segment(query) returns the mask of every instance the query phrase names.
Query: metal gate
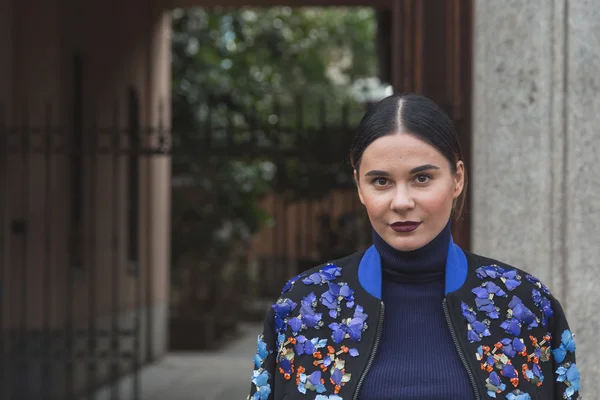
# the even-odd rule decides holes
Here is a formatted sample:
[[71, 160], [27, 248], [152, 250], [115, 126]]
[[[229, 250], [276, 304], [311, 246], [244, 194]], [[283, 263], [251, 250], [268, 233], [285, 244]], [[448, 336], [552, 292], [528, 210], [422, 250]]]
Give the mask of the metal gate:
[[151, 313], [144, 313], [143, 306], [148, 297], [144, 285], [147, 272], [140, 253], [141, 181], [140, 167], [149, 163], [154, 156], [166, 154], [162, 140], [152, 149], [143, 146], [148, 141], [140, 127], [140, 102], [136, 91], [131, 88], [125, 102], [115, 105], [113, 126], [84, 126], [82, 106], [84, 101], [81, 88], [76, 85], [70, 126], [58, 126], [51, 106], [47, 105], [42, 110], [24, 107], [11, 115], [19, 118], [9, 124], [6, 109], [0, 109], [0, 206], [2, 229], [0, 240], [0, 353], [0, 396], [3, 400], [64, 399], [96, 398], [97, 389], [124, 376], [131, 380], [127, 387], [110, 385], [110, 399], [140, 399], [139, 369], [142, 362], [151, 357], [150, 340]]
[[[116, 101], [110, 123], [99, 124], [90, 115], [84, 120], [85, 99], [81, 87], [75, 84], [73, 90], [73, 106], [68, 127], [58, 124], [58, 112], [48, 105], [8, 111], [0, 107], [0, 255], [0, 397], [4, 400], [64, 400], [95, 399], [100, 388], [108, 389], [110, 400], [140, 400], [140, 366], [152, 357], [152, 313], [145, 311], [150, 299], [148, 262], [144, 224], [152, 218], [145, 203], [151, 195], [150, 175], [143, 172], [158, 158], [190, 155], [184, 151], [192, 142], [201, 143], [202, 152], [196, 157], [251, 158], [271, 159], [276, 164], [291, 160], [320, 162], [338, 167], [342, 164], [352, 134], [348, 117], [349, 109], [342, 105], [336, 108], [313, 101], [312, 106], [321, 110], [321, 119], [312, 125], [298, 114], [291, 115], [290, 110], [298, 111], [298, 104], [286, 108], [275, 102], [266, 120], [275, 121], [267, 129], [256, 126], [235, 127], [229, 124], [231, 114], [225, 109], [224, 125], [220, 126], [210, 115], [223, 104], [218, 101], [209, 107], [208, 122], [200, 132], [168, 132], [161, 128], [143, 129], [140, 123], [140, 102], [138, 92], [131, 87], [123, 101]], [[298, 201], [275, 192], [269, 207], [277, 223], [264, 238], [267, 247], [255, 253], [263, 283], [258, 289], [257, 296], [272, 297], [287, 278], [317, 261], [329, 257], [338, 249], [358, 246], [355, 236], [366, 232], [332, 235], [339, 228], [349, 227], [350, 220], [360, 209], [351, 181], [346, 178], [330, 187], [327, 195]], [[328, 123], [327, 109], [342, 116], [336, 124]], [[74, 83], [79, 82], [80, 64], [76, 59]], [[124, 384], [113, 384], [123, 378]], [[171, 144], [170, 137], [179, 138]]]
[[[312, 96], [308, 87], [304, 96], [290, 97], [272, 95], [269, 100], [261, 99], [262, 107], [250, 102], [238, 125], [233, 123], [239, 115], [240, 106], [231, 107], [231, 99], [226, 96], [209, 96], [206, 101], [206, 113], [202, 116], [200, 130], [195, 136], [177, 134], [173, 139], [183, 138], [188, 143], [196, 139], [202, 142], [202, 157], [267, 160], [275, 165], [276, 177], [271, 196], [263, 205], [274, 221], [273, 226], [258, 233], [262, 246], [255, 252], [260, 276], [264, 277], [256, 295], [271, 299], [279, 295], [281, 287], [289, 278], [314, 265], [359, 250], [370, 241], [370, 228], [356, 226], [367, 220], [359, 201], [348, 161], [348, 154], [355, 127], [369, 104], [364, 104], [339, 96], [319, 94]], [[183, 154], [185, 147], [174, 142], [174, 154]], [[285, 164], [294, 164], [296, 168], [288, 169]]]

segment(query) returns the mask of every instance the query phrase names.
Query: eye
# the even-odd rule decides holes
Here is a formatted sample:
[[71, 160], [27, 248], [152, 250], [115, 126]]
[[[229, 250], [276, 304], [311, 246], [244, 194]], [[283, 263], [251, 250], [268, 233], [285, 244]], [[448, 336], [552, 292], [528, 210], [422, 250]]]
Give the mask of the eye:
[[388, 179], [381, 177], [377, 177], [372, 180], [372, 183], [376, 186], [385, 186], [389, 183]]
[[419, 184], [425, 184], [429, 182], [432, 178], [431, 176], [424, 174], [420, 174], [415, 177], [415, 182]]

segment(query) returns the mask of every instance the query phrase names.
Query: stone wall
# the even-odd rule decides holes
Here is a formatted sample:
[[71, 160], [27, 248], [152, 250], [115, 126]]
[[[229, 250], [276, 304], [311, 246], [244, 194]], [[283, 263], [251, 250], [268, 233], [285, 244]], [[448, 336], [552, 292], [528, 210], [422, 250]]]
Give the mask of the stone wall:
[[600, 348], [597, 343], [600, 326], [600, 281], [596, 264], [600, 258], [600, 81], [600, 12], [593, 1], [539, 0], [521, 0], [501, 1], [475, 0], [475, 11], [473, 164], [470, 171], [473, 181], [473, 251], [522, 267], [545, 281], [564, 307], [578, 345], [578, 365], [582, 375], [582, 392], [586, 397], [597, 398], [600, 393]]

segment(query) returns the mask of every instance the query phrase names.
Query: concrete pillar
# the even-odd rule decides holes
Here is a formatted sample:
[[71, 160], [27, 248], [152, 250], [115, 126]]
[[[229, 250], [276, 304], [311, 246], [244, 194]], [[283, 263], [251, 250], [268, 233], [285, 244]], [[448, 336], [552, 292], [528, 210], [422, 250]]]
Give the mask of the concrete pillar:
[[522, 267], [545, 281], [564, 307], [577, 340], [579, 368], [582, 374], [582, 393], [593, 396], [600, 392], [600, 368], [596, 361], [600, 354], [600, 349], [596, 344], [600, 323], [600, 294], [597, 290], [600, 279], [595, 267], [600, 255], [600, 176], [597, 172], [600, 155], [600, 114], [600, 12], [591, 1], [569, 2], [565, 0], [515, 0], [508, 2], [475, 0], [475, 17], [473, 165], [471, 171], [473, 179], [473, 251]]

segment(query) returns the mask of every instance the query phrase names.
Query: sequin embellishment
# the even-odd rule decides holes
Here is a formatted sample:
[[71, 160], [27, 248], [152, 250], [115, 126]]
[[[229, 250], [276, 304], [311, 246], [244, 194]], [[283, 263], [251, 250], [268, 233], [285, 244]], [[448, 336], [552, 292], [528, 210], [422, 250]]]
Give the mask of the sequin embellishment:
[[255, 369], [253, 372], [252, 381], [256, 387], [256, 391], [253, 395], [252, 400], [267, 400], [271, 392], [271, 388], [269, 383], [270, 375], [268, 371], [262, 368], [264, 361], [271, 352], [267, 350], [267, 346], [264, 340], [263, 335], [259, 335], [257, 339], [257, 352], [254, 357]]
[[577, 367], [575, 363], [565, 363], [558, 367], [556, 372], [558, 376], [557, 379], [558, 382], [563, 382], [567, 387], [563, 395], [563, 398], [569, 400], [579, 391], [580, 387], [580, 374]]
[[506, 395], [507, 400], [531, 400], [531, 396], [529, 394], [525, 393], [518, 389]]
[[531, 283], [539, 289], [542, 290], [543, 294], [550, 295], [550, 292], [546, 285], [543, 284], [540, 280], [533, 276], [528, 274], [526, 274], [525, 278]]
[[[530, 400], [531, 396], [518, 388], [520, 381], [523, 380], [540, 387], [544, 381], [541, 363], [549, 362], [551, 358], [550, 340], [552, 335], [546, 334], [541, 340], [530, 334], [528, 341], [520, 337], [525, 332], [541, 326], [546, 327], [553, 314], [550, 300], [546, 296], [550, 294], [548, 288], [535, 277], [526, 274], [523, 280], [516, 269], [509, 269], [494, 265], [482, 266], [476, 270], [477, 277], [484, 282], [478, 287], [471, 290], [476, 297], [474, 309], [462, 302], [461, 307], [462, 315], [467, 321], [469, 343], [482, 342], [490, 329], [497, 329], [495, 324], [491, 327], [493, 321], [500, 318], [500, 308], [493, 301], [501, 296], [505, 298], [526, 280], [534, 286], [531, 290], [533, 303], [540, 312], [532, 312], [517, 295], [512, 295], [506, 311], [505, 319], [499, 323], [500, 328], [510, 335], [493, 345], [482, 345], [477, 348], [476, 357], [481, 363], [481, 369], [489, 373], [486, 382], [489, 397], [496, 398], [500, 393], [510, 400]], [[478, 323], [477, 319], [482, 317], [480, 313], [485, 313], [485, 320]], [[511, 386], [515, 388], [511, 393], [507, 388]], [[499, 280], [505, 287], [499, 287]]]
[[316, 312], [317, 301], [316, 296], [313, 291], [301, 301], [301, 307], [297, 316], [289, 319], [289, 325], [291, 328], [294, 335], [298, 334], [302, 330], [309, 328], [314, 328], [318, 329], [323, 326], [322, 314]]
[[[567, 387], [562, 397], [569, 400], [580, 390], [580, 375], [576, 363], [567, 362], [560, 365], [556, 371], [558, 382], [563, 382]], [[569, 353], [574, 353], [576, 349], [576, 345], [574, 340], [574, 336], [570, 330], [565, 330], [561, 335], [561, 342], [558, 348], [551, 351], [557, 363], [562, 363]]]
[[522, 327], [526, 327], [529, 329], [539, 326], [539, 318], [522, 303], [521, 299], [514, 295], [508, 306], [507, 320], [501, 323], [500, 327], [506, 331], [506, 332], [515, 336], [520, 336]]
[[507, 290], [512, 291], [517, 287], [521, 285], [521, 278], [518, 274], [516, 270], [507, 270], [497, 265], [490, 265], [488, 266], [483, 266], [477, 269], [476, 272], [477, 276], [481, 279], [490, 278], [495, 280], [499, 278], [506, 286]]
[[562, 363], [564, 360], [568, 352], [574, 353], [576, 349], [576, 345], [574, 340], [574, 336], [570, 330], [565, 330], [561, 336], [561, 342], [558, 348], [552, 349], [552, 353], [557, 363]]
[[461, 305], [461, 311], [463, 316], [466, 320], [468, 329], [467, 338], [470, 343], [480, 342], [483, 337], [490, 336], [489, 325], [490, 323], [487, 319], [482, 322], [477, 320], [476, 314], [473, 309], [469, 307], [466, 303], [462, 302]]
[[499, 308], [495, 306], [494, 300], [494, 296], [507, 297], [507, 294], [498, 286], [494, 282], [488, 281], [485, 282], [479, 287], [472, 289], [472, 291], [476, 296], [475, 303], [478, 310], [479, 311], [485, 312], [488, 317], [492, 319], [499, 319]]
[[331, 318], [337, 318], [337, 317], [341, 311], [341, 302], [345, 299], [347, 308], [352, 308], [354, 305], [354, 291], [345, 283], [333, 283], [329, 282], [329, 290], [325, 292], [321, 295], [320, 302], [329, 309], [329, 314]]
[[[312, 391], [318, 400], [342, 400], [339, 394], [342, 388], [351, 378], [351, 374], [345, 370], [345, 357], [359, 357], [359, 351], [351, 346], [342, 345], [342, 342], [347, 339], [352, 342], [361, 342], [363, 332], [367, 329], [367, 316], [362, 306], [355, 304], [354, 291], [347, 283], [336, 281], [341, 275], [341, 268], [333, 264], [327, 264], [317, 272], [310, 274], [303, 274], [289, 280], [282, 290], [282, 294], [287, 292], [300, 283], [309, 286], [323, 287], [328, 290], [320, 289], [319, 293], [311, 292], [302, 299], [299, 306], [292, 299], [281, 298], [272, 306], [274, 313], [274, 321], [277, 337], [278, 354], [276, 360], [278, 369], [285, 380], [295, 379], [297, 389], [300, 393], [307, 394]], [[324, 326], [323, 317], [325, 311], [332, 318], [340, 318], [327, 325], [331, 330], [331, 339], [315, 337], [310, 340], [306, 335], [312, 329], [320, 329]], [[341, 318], [346, 311], [351, 315], [346, 318]], [[328, 340], [333, 340], [332, 345], [328, 345]]]
[[317, 272], [313, 273], [301, 281], [307, 285], [321, 285], [330, 281], [333, 281], [337, 277], [341, 276], [341, 268], [331, 263], [326, 265], [322, 269]]
[[541, 294], [537, 289], [532, 289], [532, 298], [535, 305], [539, 308], [542, 313], [542, 326], [547, 327], [549, 319], [553, 316], [553, 312], [550, 300], [546, 297]]
[[354, 311], [354, 317], [345, 319], [340, 323], [335, 322], [330, 324], [329, 327], [332, 331], [332, 338], [335, 343], [341, 343], [344, 339], [349, 338], [351, 341], [358, 342], [362, 339], [362, 334], [367, 328], [366, 320], [367, 318], [367, 314], [365, 314], [362, 306], [357, 305]]

